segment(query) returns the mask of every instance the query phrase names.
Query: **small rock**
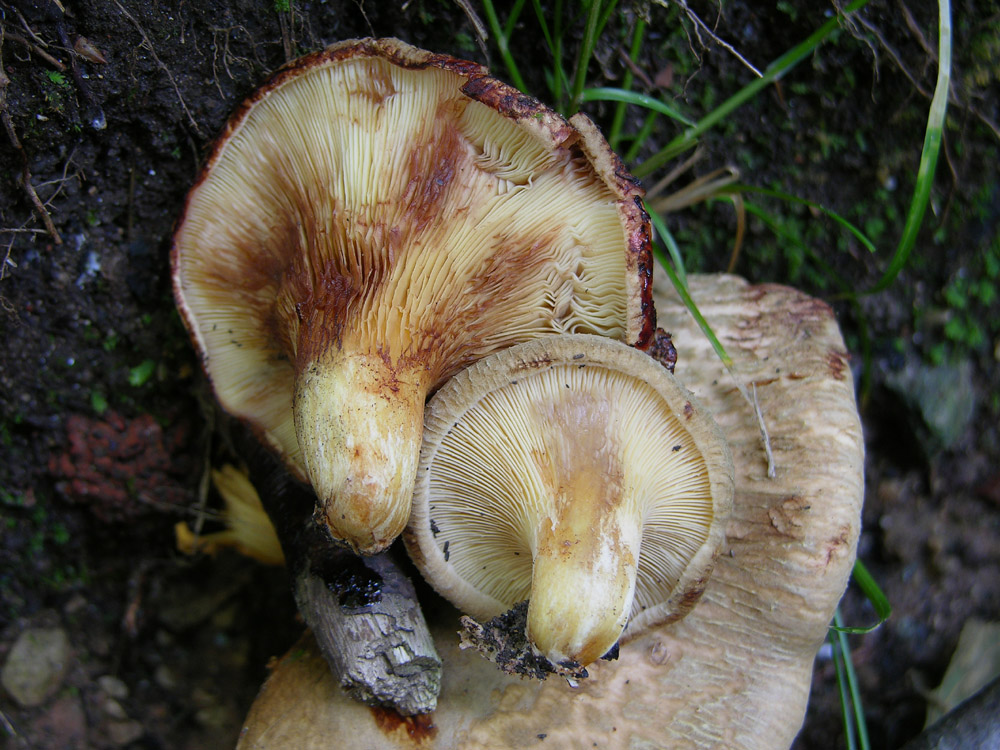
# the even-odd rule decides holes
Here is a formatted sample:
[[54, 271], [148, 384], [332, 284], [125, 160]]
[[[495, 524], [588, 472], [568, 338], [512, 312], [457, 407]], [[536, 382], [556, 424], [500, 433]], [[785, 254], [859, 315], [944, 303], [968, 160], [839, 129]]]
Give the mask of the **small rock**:
[[25, 630], [15, 642], [0, 673], [0, 682], [11, 698], [23, 707], [30, 707], [40, 705], [59, 688], [68, 670], [70, 662], [70, 643], [65, 631], [60, 628], [40, 628]]
[[103, 632], [90, 634], [88, 641], [89, 652], [98, 657], [107, 657], [111, 654], [113, 645], [110, 636], [106, 633]]
[[107, 698], [101, 706], [103, 714], [113, 720], [124, 721], [128, 719], [128, 716], [125, 710], [119, 702], [112, 698]]
[[940, 448], [949, 448], [955, 445], [971, 422], [975, 409], [976, 401], [971, 362], [967, 360], [955, 365], [926, 366], [914, 360], [907, 363], [904, 368], [887, 376], [886, 383], [920, 419], [927, 434], [924, 447], [929, 456]]
[[97, 679], [98, 686], [103, 693], [108, 696], [117, 700], [122, 700], [127, 698], [129, 694], [129, 687], [120, 679], [111, 675], [103, 675]]
[[239, 721], [239, 719], [235, 712], [231, 707], [220, 704], [211, 706], [200, 709], [194, 714], [195, 721], [201, 726], [207, 729], [220, 729], [230, 726]]
[[200, 708], [204, 708], [216, 705], [218, 702], [218, 697], [211, 691], [201, 686], [197, 686], [191, 693], [191, 698], [193, 703]]
[[128, 720], [126, 721], [112, 721], [107, 724], [108, 739], [116, 746], [124, 746], [129, 744], [140, 738], [145, 733], [142, 724], [134, 720]]
[[165, 690], [172, 691], [177, 687], [178, 682], [175, 673], [165, 664], [161, 664], [154, 670], [154, 680], [157, 685]]
[[74, 614], [80, 611], [86, 607], [88, 603], [87, 599], [78, 593], [73, 595], [69, 601], [64, 606], [63, 611], [68, 615]]
[[81, 699], [77, 696], [66, 696], [55, 701], [42, 716], [35, 721], [33, 734], [38, 746], [71, 750], [86, 747], [86, 719]]

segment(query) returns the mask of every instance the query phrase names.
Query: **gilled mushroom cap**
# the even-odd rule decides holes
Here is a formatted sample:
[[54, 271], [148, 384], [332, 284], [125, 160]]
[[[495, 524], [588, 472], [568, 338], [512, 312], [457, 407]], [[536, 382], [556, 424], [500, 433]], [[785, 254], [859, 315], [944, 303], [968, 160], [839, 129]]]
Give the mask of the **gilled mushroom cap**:
[[612, 649], [627, 624], [630, 637], [653, 625], [680, 619], [694, 604], [706, 585], [733, 501], [733, 462], [724, 438], [709, 414], [669, 371], [644, 353], [619, 342], [591, 335], [562, 335], [537, 339], [486, 357], [447, 382], [428, 403], [411, 520], [403, 539], [425, 578], [460, 610], [485, 621], [527, 599], [527, 637], [534, 649], [554, 665], [585, 666]]
[[730, 444], [736, 469], [736, 494], [722, 552], [703, 596], [685, 619], [652, 629], [622, 646], [618, 661], [598, 661], [577, 689], [560, 680], [530, 681], [505, 675], [471, 651], [458, 650], [456, 613], [441, 606], [425, 607], [444, 666], [438, 709], [423, 722], [408, 721], [351, 701], [330, 676], [323, 659], [306, 643], [276, 665], [246, 720], [238, 750], [318, 749], [329, 747], [330, 737], [350, 737], [356, 747], [425, 750], [492, 750], [503, 747], [573, 750], [592, 747], [626, 750], [633, 748], [787, 750], [802, 723], [817, 649], [825, 642], [831, 617], [847, 583], [855, 557], [863, 492], [863, 445], [850, 368], [832, 310], [826, 304], [783, 286], [748, 284], [735, 276], [688, 276], [692, 296], [735, 362], [740, 377], [753, 384], [769, 431], [777, 473], [770, 479], [754, 410], [738, 392], [725, 368], [671, 290], [656, 297], [658, 313], [669, 322], [678, 351], [678, 373], [714, 415]]
[[649, 229], [636, 186], [588, 119], [577, 115], [569, 121], [488, 75], [480, 65], [422, 51], [392, 39], [346, 41], [288, 65], [243, 104], [217, 141], [186, 204], [172, 247], [175, 297], [222, 407], [251, 425], [300, 478], [310, 480], [318, 494], [319, 510], [334, 535], [369, 553], [386, 547], [407, 520], [426, 394], [454, 373], [499, 348], [550, 333], [588, 332], [642, 345], [652, 331]]

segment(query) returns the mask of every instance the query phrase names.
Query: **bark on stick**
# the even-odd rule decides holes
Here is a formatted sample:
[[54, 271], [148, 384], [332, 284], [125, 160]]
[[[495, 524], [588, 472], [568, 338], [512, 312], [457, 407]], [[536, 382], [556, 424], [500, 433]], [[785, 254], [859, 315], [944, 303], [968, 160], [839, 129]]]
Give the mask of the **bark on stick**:
[[354, 698], [366, 704], [391, 708], [405, 716], [434, 711], [440, 687], [441, 665], [411, 582], [400, 570], [388, 552], [370, 557], [360, 557], [336, 543], [312, 517], [315, 499], [310, 489], [293, 480], [270, 454], [259, 448], [246, 453], [250, 458], [250, 476], [277, 531], [288, 564], [296, 603], [339, 684]]

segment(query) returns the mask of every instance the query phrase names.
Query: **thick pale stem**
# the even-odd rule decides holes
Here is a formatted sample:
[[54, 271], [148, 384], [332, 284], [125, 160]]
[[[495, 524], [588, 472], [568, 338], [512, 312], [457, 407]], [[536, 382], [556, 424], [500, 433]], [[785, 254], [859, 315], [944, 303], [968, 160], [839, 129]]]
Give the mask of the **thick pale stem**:
[[304, 366], [297, 379], [293, 406], [296, 434], [309, 478], [317, 495], [318, 509], [334, 537], [345, 541], [361, 554], [374, 554], [386, 548], [402, 531], [409, 517], [416, 467], [419, 455], [426, 387], [419, 372], [396, 368], [377, 354], [358, 354], [339, 351]]
[[641, 520], [630, 503], [621, 504], [593, 489], [586, 476], [578, 478], [557, 507], [556, 518], [547, 517], [541, 522], [534, 561], [528, 614], [527, 635], [536, 650], [556, 665], [571, 662], [584, 666], [604, 655], [614, 646], [626, 625], [633, 601], [641, 535]]

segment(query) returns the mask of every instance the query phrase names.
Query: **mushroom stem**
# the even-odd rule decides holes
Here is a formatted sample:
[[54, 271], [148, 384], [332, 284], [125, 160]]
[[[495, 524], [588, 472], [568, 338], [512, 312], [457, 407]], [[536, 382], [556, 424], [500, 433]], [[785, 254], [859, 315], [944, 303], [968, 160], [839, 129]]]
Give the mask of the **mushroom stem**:
[[619, 639], [626, 625], [633, 603], [642, 530], [641, 520], [632, 503], [621, 501], [617, 490], [611, 492], [601, 485], [601, 471], [594, 470], [576, 476], [556, 504], [555, 517], [545, 517], [540, 525], [533, 565], [527, 622], [527, 635], [535, 650], [555, 665], [571, 667], [587, 665], [607, 653]]
[[338, 348], [305, 365], [296, 379], [293, 407], [295, 430], [307, 473], [319, 499], [317, 513], [335, 538], [346, 541], [360, 554], [375, 554], [386, 548], [404, 527], [408, 519], [422, 431], [422, 419], [427, 386], [419, 370], [405, 370], [379, 354], [347, 354]]

